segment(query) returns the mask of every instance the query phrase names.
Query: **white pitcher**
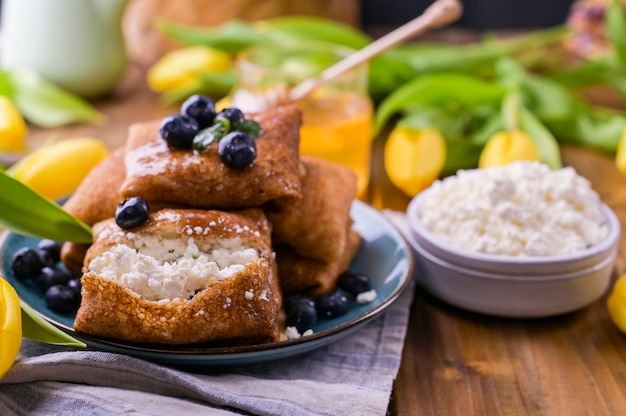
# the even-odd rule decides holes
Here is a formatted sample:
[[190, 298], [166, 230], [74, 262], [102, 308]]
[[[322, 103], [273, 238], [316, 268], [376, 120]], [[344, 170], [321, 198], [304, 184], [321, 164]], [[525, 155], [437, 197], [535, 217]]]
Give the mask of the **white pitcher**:
[[67, 90], [87, 98], [94, 98], [109, 92], [124, 74], [128, 62], [121, 25], [122, 16], [128, 0], [3, 0], [1, 22], [0, 58], [3, 68], [28, 68], [36, 71], [44, 78]]

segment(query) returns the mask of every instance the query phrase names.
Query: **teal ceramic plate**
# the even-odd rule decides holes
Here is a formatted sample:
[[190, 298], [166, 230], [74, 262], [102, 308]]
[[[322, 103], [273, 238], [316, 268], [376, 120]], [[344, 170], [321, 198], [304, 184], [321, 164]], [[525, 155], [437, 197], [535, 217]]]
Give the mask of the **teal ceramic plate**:
[[297, 339], [265, 344], [233, 347], [171, 346], [134, 344], [76, 333], [73, 329], [74, 316], [55, 313], [47, 308], [42, 295], [31, 284], [16, 279], [11, 270], [11, 259], [14, 252], [25, 246], [36, 247], [37, 239], [6, 232], [0, 242], [2, 260], [0, 273], [6, 277], [16, 290], [21, 298], [51, 323], [86, 343], [88, 348], [125, 354], [160, 363], [180, 365], [208, 366], [248, 364], [279, 359], [313, 350], [338, 340], [350, 334], [380, 314], [394, 302], [408, 285], [412, 275], [413, 265], [411, 253], [404, 239], [380, 213], [362, 202], [355, 201], [351, 212], [355, 227], [362, 235], [362, 245], [351, 265], [352, 269], [368, 274], [378, 297], [368, 304], [353, 306], [348, 313], [338, 318], [318, 321], [313, 328], [314, 334]]

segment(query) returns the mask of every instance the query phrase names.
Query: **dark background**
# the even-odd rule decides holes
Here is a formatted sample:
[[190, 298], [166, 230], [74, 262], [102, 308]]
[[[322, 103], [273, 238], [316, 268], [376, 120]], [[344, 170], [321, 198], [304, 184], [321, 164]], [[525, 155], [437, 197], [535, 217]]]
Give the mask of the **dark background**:
[[[463, 0], [464, 10], [463, 15], [453, 26], [482, 30], [509, 28], [527, 28], [550, 27], [564, 23], [573, 0]], [[431, 4], [433, 0], [361, 0], [363, 27], [382, 26], [397, 26], [407, 22], [422, 13], [426, 7]]]

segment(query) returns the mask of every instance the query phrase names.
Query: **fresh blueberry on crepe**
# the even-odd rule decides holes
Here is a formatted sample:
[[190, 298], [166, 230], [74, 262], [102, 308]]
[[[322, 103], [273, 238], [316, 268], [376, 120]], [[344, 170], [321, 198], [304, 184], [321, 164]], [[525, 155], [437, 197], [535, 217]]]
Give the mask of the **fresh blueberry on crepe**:
[[139, 197], [132, 197], [125, 200], [117, 207], [115, 215], [115, 221], [119, 227], [127, 230], [135, 228], [145, 223], [148, 219], [150, 210], [146, 201]]
[[247, 134], [239, 131], [235, 131], [226, 135], [219, 141], [218, 148], [218, 153], [223, 164], [231, 169], [242, 170], [251, 165], [254, 161], [256, 157], [256, 145], [254, 139]]
[[202, 95], [193, 95], [183, 102], [181, 109], [181, 113], [186, 116], [195, 120], [201, 129], [211, 126], [213, 124], [216, 114], [214, 101], [212, 99]]
[[216, 117], [221, 119], [223, 118], [228, 119], [231, 125], [242, 122], [246, 119], [243, 113], [240, 109], [233, 107], [229, 107], [231, 108], [226, 108], [221, 111]]
[[174, 114], [164, 118], [160, 125], [160, 133], [163, 139], [167, 142], [169, 146], [179, 149], [190, 149], [192, 145], [194, 138], [199, 131], [200, 127], [197, 121], [187, 116], [180, 114]]

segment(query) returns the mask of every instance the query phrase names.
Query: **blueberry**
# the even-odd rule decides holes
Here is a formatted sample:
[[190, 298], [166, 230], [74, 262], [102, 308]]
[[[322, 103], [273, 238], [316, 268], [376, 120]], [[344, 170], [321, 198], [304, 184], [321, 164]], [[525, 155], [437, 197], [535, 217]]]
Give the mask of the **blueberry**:
[[55, 267], [56, 263], [57, 263], [50, 252], [49, 252], [45, 250], [37, 249], [37, 251], [42, 261], [42, 267]]
[[80, 296], [71, 288], [63, 284], [59, 284], [50, 287], [45, 294], [45, 300], [48, 308], [59, 313], [70, 313], [75, 311], [78, 307], [80, 303]]
[[198, 122], [187, 116], [180, 114], [174, 114], [164, 118], [160, 125], [160, 133], [163, 139], [167, 142], [169, 146], [180, 149], [190, 149], [194, 138], [200, 129]]
[[183, 102], [181, 109], [182, 114], [195, 120], [201, 129], [212, 125], [216, 115], [214, 100], [202, 95], [193, 95]]
[[236, 123], [244, 121], [245, 117], [243, 113], [240, 109], [233, 107], [223, 109], [220, 113], [217, 114], [216, 118], [227, 118], [232, 126]]
[[368, 276], [362, 273], [357, 272], [349, 270], [340, 275], [338, 279], [338, 286], [343, 290], [348, 293], [356, 296], [357, 295], [371, 290], [371, 286], [370, 281]]
[[256, 157], [256, 145], [254, 139], [250, 136], [244, 133], [237, 131], [229, 133], [220, 140], [218, 146], [218, 153], [223, 164], [232, 169], [242, 170], [251, 165]]
[[318, 315], [324, 318], [334, 318], [343, 315], [348, 311], [349, 307], [348, 297], [339, 290], [335, 290], [335, 291], [322, 295], [317, 299], [316, 306]]
[[82, 285], [80, 278], [72, 278], [67, 282], [67, 286], [72, 289], [78, 294], [81, 295]]
[[37, 247], [38, 249], [49, 253], [55, 263], [60, 261], [60, 255], [62, 243], [53, 240], [47, 239], [43, 239], [39, 241]]
[[285, 303], [286, 325], [289, 326], [296, 327], [299, 333], [302, 333], [311, 328], [317, 320], [317, 312], [315, 304], [312, 298], [302, 295], [294, 295], [285, 299]]
[[139, 197], [131, 197], [119, 204], [116, 210], [115, 219], [118, 226], [124, 229], [130, 229], [138, 227], [147, 221], [149, 216], [149, 207], [146, 201]]
[[61, 284], [65, 285], [72, 277], [66, 272], [62, 270], [49, 267], [43, 267], [40, 272], [38, 276], [34, 280], [35, 284], [43, 294], [51, 287], [56, 285]]
[[43, 266], [43, 262], [37, 250], [32, 248], [24, 247], [15, 252], [12, 258], [12, 262], [11, 267], [13, 272], [18, 279], [26, 279], [35, 278], [41, 270]]

